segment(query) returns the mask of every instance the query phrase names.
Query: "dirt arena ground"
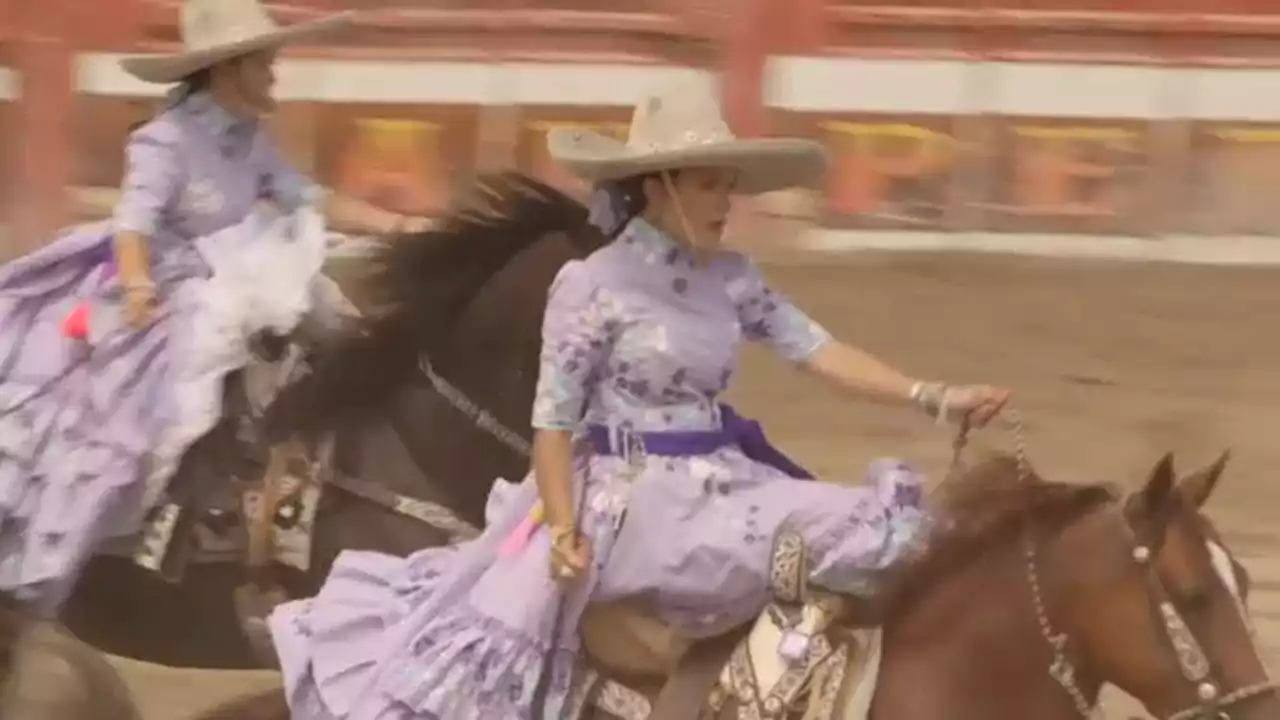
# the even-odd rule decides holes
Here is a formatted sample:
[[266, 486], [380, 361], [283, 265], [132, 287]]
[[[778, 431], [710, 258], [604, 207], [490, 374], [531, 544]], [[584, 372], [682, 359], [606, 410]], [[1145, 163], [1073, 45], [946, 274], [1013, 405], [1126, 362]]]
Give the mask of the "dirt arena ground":
[[[837, 334], [923, 377], [1005, 384], [1016, 391], [1016, 407], [1026, 420], [1030, 458], [1048, 477], [1137, 484], [1164, 451], [1175, 450], [1181, 468], [1203, 465], [1228, 446], [1234, 452], [1230, 468], [1211, 506], [1211, 514], [1255, 578], [1252, 606], [1273, 666], [1280, 653], [1280, 547], [1271, 517], [1280, 491], [1275, 473], [1280, 461], [1275, 422], [1280, 402], [1280, 347], [1272, 304], [1280, 287], [1280, 271], [966, 256], [863, 255], [848, 259], [768, 265], [770, 279]], [[753, 348], [745, 357], [733, 396], [742, 409], [761, 418], [779, 442], [825, 477], [858, 479], [868, 459], [882, 455], [902, 455], [940, 478], [949, 459], [948, 435], [911, 411], [848, 401]], [[1007, 433], [994, 429], [976, 436], [975, 447], [1010, 447]], [[1109, 717], [1129, 717], [1133, 705], [1112, 699]]]

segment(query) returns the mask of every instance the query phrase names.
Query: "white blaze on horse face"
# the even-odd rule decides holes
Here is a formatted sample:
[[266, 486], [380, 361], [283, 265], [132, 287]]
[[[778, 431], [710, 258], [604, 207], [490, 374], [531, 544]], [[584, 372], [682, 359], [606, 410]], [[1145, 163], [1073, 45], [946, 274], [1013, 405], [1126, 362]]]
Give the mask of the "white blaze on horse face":
[[[1256, 657], [1261, 661], [1261, 665], [1266, 668], [1267, 664], [1258, 648], [1257, 636], [1251, 621], [1250, 615], [1245, 605], [1240, 583], [1235, 571], [1235, 564], [1230, 554], [1224, 546], [1209, 539], [1206, 544], [1210, 557], [1212, 567], [1236, 602], [1237, 608], [1248, 631], [1252, 648]], [[1264, 674], [1269, 677], [1269, 671]]]
[[1239, 583], [1231, 556], [1223, 546], [1209, 539], [1206, 543], [1211, 561], [1212, 568], [1243, 610], [1243, 599]]

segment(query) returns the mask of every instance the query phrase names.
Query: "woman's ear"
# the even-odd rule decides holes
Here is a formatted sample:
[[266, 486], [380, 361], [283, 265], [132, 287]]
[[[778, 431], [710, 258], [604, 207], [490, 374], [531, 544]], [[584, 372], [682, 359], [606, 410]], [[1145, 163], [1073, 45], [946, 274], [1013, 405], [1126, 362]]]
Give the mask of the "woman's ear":
[[657, 174], [644, 177], [641, 184], [641, 188], [645, 198], [645, 205], [647, 209], [653, 208], [654, 209], [663, 208], [669, 193], [661, 176]]

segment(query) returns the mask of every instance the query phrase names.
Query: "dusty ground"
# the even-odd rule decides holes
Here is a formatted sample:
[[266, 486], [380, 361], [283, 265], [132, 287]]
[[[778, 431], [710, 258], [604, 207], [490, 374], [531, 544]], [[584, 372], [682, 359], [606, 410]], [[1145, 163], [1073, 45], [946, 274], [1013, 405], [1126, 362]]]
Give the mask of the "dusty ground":
[[[1185, 467], [1202, 464], [1228, 446], [1234, 453], [1231, 467], [1210, 512], [1255, 577], [1254, 609], [1270, 654], [1280, 655], [1280, 561], [1269, 519], [1279, 492], [1274, 475], [1280, 459], [1273, 423], [1280, 404], [1280, 341], [1276, 339], [1273, 303], [1280, 284], [1280, 272], [957, 256], [863, 257], [853, 260], [771, 266], [770, 278], [836, 333], [924, 377], [1006, 384], [1016, 391], [1016, 406], [1026, 421], [1031, 458], [1046, 475], [1063, 479], [1104, 480], [1136, 484], [1164, 451], [1174, 450]], [[870, 457], [887, 454], [903, 455], [940, 477], [949, 454], [947, 435], [910, 411], [846, 401], [755, 349], [745, 359], [735, 392], [739, 406], [764, 420], [777, 441], [825, 476], [857, 477]], [[979, 436], [976, 444], [1007, 448], [1008, 436], [994, 429]], [[1124, 704], [1112, 708], [1113, 717], [1123, 717]]]

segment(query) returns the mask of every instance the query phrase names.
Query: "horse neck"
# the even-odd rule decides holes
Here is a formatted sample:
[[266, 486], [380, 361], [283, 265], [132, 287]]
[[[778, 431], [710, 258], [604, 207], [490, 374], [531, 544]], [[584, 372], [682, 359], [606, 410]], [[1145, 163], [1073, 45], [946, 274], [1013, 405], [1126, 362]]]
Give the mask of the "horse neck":
[[[474, 524], [483, 525], [485, 503], [490, 489], [498, 477], [518, 483], [527, 468], [528, 460], [505, 445], [438, 393], [427, 387], [420, 387], [402, 395], [394, 420], [400, 437], [408, 441], [406, 446], [414, 464], [435, 484], [431, 487], [421, 486], [412, 491], [413, 495], [442, 502]], [[471, 392], [469, 383], [463, 390], [478, 403], [480, 398]]]
[[[886, 625], [884, 657], [872, 720], [911, 720], [944, 716], [953, 720], [989, 720], [993, 718], [1036, 718], [1040, 720], [1067, 720], [1080, 717], [1069, 695], [1048, 675], [1053, 656], [1033, 606], [1025, 548], [1020, 535], [991, 548], [926, 588]], [[1041, 569], [1041, 581], [1048, 605], [1053, 606], [1052, 589], [1063, 584], [1055, 562], [1054, 573]], [[1088, 700], [1095, 700], [1099, 689], [1096, 683], [1078, 678]]]

